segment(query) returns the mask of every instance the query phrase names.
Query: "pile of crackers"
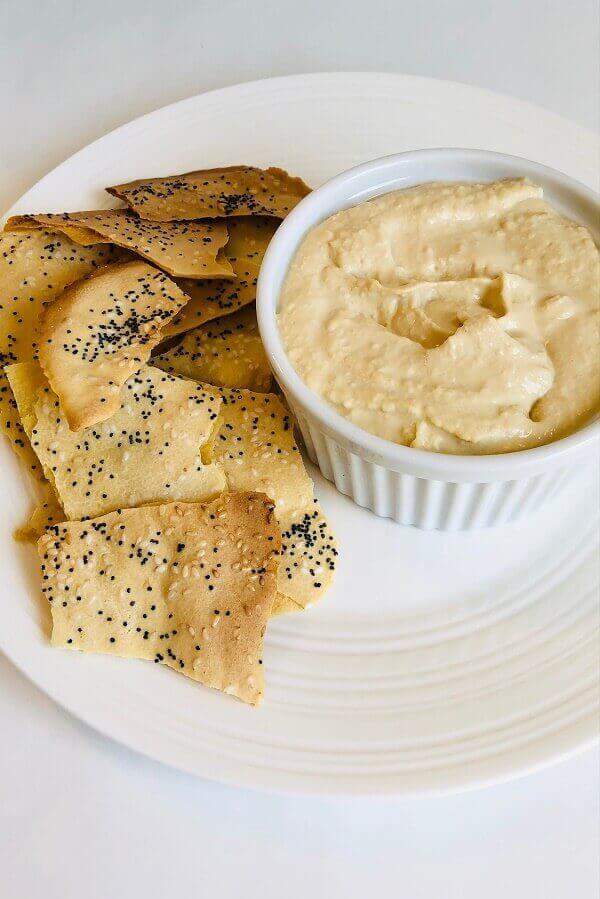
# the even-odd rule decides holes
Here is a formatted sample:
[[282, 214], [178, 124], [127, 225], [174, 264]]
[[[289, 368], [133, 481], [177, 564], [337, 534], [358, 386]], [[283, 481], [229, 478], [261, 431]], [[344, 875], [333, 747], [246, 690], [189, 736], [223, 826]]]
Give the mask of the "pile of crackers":
[[303, 609], [323, 596], [333, 578], [338, 550], [296, 443], [291, 415], [275, 389], [258, 331], [254, 306], [257, 278], [264, 252], [281, 219], [310, 191], [302, 181], [281, 170], [237, 166], [141, 180], [106, 188], [125, 205], [107, 210], [14, 216], [0, 235], [0, 424], [37, 485], [40, 502], [20, 536], [37, 540], [44, 593], [52, 611], [52, 643], [59, 647], [148, 659], [256, 706], [265, 692], [261, 647], [270, 616]]

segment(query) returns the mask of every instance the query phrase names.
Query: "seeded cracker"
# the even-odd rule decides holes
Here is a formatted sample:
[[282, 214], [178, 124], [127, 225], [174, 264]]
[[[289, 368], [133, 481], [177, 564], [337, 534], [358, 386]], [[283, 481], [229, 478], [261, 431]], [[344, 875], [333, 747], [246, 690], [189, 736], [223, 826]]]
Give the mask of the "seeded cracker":
[[282, 535], [281, 559], [278, 574], [278, 592], [303, 608], [321, 598], [333, 580], [337, 554], [336, 544], [324, 514], [313, 495], [313, 483], [305, 469], [302, 458], [294, 439], [293, 424], [289, 414], [276, 395], [254, 393], [250, 391], [222, 389], [218, 391], [223, 400], [220, 415], [222, 424], [213, 448], [213, 461], [222, 464], [230, 491], [256, 489], [273, 499]]
[[105, 210], [88, 212], [24, 215], [11, 217], [4, 228], [9, 231], [27, 231], [32, 229], [47, 228], [64, 233], [73, 240], [87, 246], [102, 243], [116, 244], [133, 252], [175, 276], [190, 278], [210, 278], [233, 277], [232, 268], [221, 251], [228, 239], [227, 226], [222, 222], [171, 222], [163, 224], [145, 221], [126, 210]]
[[264, 254], [273, 235], [279, 224], [279, 220], [256, 216], [228, 220], [229, 240], [224, 252], [235, 274], [235, 280], [196, 280], [182, 279], [177, 282], [183, 291], [189, 296], [190, 300], [177, 316], [168, 324], [164, 332], [166, 336], [182, 333], [217, 317], [233, 313], [238, 309], [255, 301], [258, 276]]
[[171, 176], [138, 180], [107, 188], [108, 192], [122, 199], [143, 218], [155, 221], [164, 221], [251, 215], [263, 215], [284, 218], [299, 201], [310, 192], [310, 188], [301, 180], [278, 168], [261, 169], [248, 166], [233, 166], [229, 167], [209, 169]]
[[234, 263], [232, 267], [236, 275], [236, 280], [203, 280], [177, 279], [177, 284], [190, 300], [164, 330], [163, 337], [171, 337], [186, 332], [216, 318], [230, 314], [245, 306], [255, 302], [259, 267]]
[[41, 488], [42, 496], [38, 504], [34, 509], [25, 525], [16, 529], [13, 535], [15, 540], [19, 542], [34, 542], [44, 533], [48, 527], [63, 521], [65, 517], [64, 512], [57, 498], [53, 487], [48, 483], [42, 483]]
[[231, 261], [245, 260], [260, 265], [269, 244], [280, 223], [278, 219], [254, 215], [247, 217], [228, 219], [229, 239], [226, 248], [227, 258]]
[[39, 353], [40, 362], [51, 386], [59, 398], [69, 426], [76, 431], [107, 419], [120, 408], [121, 388], [125, 381], [147, 361], [153, 347], [160, 340], [161, 330], [186, 301], [186, 297], [164, 273], [146, 263], [134, 261], [107, 267], [66, 290], [57, 301], [47, 308], [42, 317]]
[[220, 466], [203, 463], [200, 452], [212, 442], [221, 401], [212, 389], [185, 379], [174, 377], [148, 365], [128, 380], [124, 388], [121, 408], [106, 421], [75, 433], [70, 430], [56, 397], [41, 374], [38, 364], [33, 362], [8, 367], [7, 373], [31, 443], [58, 495], [68, 518], [94, 517], [116, 509], [167, 501], [201, 501], [212, 498], [227, 488], [225, 478]]
[[164, 664], [201, 683], [236, 696], [253, 705], [261, 702], [265, 683], [261, 661], [263, 637], [275, 593], [279, 533], [270, 502], [259, 493], [226, 494], [209, 504], [171, 504], [119, 511], [91, 521], [59, 524], [38, 541], [38, 548], [42, 562], [43, 589], [51, 605], [54, 645], [90, 652], [99, 652], [150, 660]]
[[188, 332], [179, 344], [161, 355], [153, 356], [152, 363], [165, 371], [219, 386], [246, 388], [265, 393], [270, 389], [272, 380], [271, 371], [258, 330], [255, 310], [252, 306], [231, 315], [214, 321]]
[[36, 539], [44, 532], [46, 527], [63, 520], [65, 516], [55, 491], [51, 473], [43, 470], [31, 447], [31, 434], [35, 424], [34, 406], [37, 393], [47, 383], [37, 362], [31, 361], [9, 365], [5, 369], [3, 375], [6, 379], [15, 408], [17, 416], [20, 416], [20, 424], [23, 430], [23, 438], [40, 471], [38, 488], [39, 502], [26, 523], [14, 532], [15, 540], [29, 542]]
[[3, 370], [5, 365], [34, 358], [38, 337], [38, 323], [44, 304], [53, 301], [65, 287], [100, 266], [115, 260], [120, 252], [113, 247], [102, 246], [87, 248], [79, 246], [64, 236], [40, 231], [19, 234], [0, 233], [0, 425], [29, 471], [42, 479], [42, 471], [24, 433], [8, 383]]

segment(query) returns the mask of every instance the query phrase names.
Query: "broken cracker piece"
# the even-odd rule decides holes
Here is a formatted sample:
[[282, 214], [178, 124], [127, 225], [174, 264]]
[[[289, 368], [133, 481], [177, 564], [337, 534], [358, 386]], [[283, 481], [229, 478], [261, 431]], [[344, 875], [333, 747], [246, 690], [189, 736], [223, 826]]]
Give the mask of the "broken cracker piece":
[[217, 318], [231, 314], [256, 301], [256, 289], [259, 270], [258, 266], [244, 261], [231, 263], [236, 276], [235, 280], [204, 280], [192, 281], [188, 279], [178, 279], [177, 284], [188, 298], [188, 302], [164, 329], [164, 337], [176, 336]]
[[298, 612], [303, 610], [303, 606], [293, 600], [289, 597], [277, 592], [271, 611], [271, 617], [277, 617], [281, 615]]
[[279, 531], [270, 500], [258, 493], [229, 493], [207, 504], [174, 503], [119, 511], [90, 521], [72, 521], [57, 525], [39, 540], [38, 549], [42, 562], [43, 590], [51, 606], [53, 625], [52, 642], [55, 646], [150, 660], [167, 665], [186, 676], [255, 705], [261, 702], [264, 690], [262, 658], [263, 637], [275, 594]]
[[213, 278], [234, 277], [233, 269], [221, 251], [228, 239], [227, 226], [222, 222], [175, 222], [159, 223], [146, 221], [124, 209], [82, 212], [30, 214], [11, 217], [5, 225], [5, 230], [15, 232], [33, 230], [41, 228], [62, 232], [75, 242], [88, 246], [103, 243], [115, 244], [140, 256], [172, 275], [184, 278]]
[[222, 468], [207, 460], [217, 424], [221, 400], [214, 390], [189, 380], [173, 376], [147, 365], [128, 380], [123, 390], [123, 402], [119, 410], [107, 420], [75, 433], [70, 430], [57, 398], [46, 382], [36, 362], [9, 366], [7, 374], [32, 445], [69, 518], [95, 517], [116, 509], [167, 501], [203, 501], [214, 497], [227, 488]]
[[147, 361], [153, 348], [160, 339], [162, 328], [186, 302], [186, 298], [174, 282], [161, 271], [141, 261], [135, 261], [108, 266], [66, 289], [58, 300], [44, 310], [40, 329], [39, 360], [52, 388], [58, 396], [70, 428], [76, 431], [107, 419], [119, 409], [121, 401], [121, 388], [125, 381]]
[[310, 188], [299, 178], [291, 176], [282, 169], [272, 167], [265, 170], [250, 166], [239, 165], [222, 168], [207, 169], [177, 175], [137, 180], [107, 188], [109, 193], [123, 200], [143, 218], [155, 221], [165, 221], [236, 216], [261, 215], [284, 218], [299, 201], [310, 192]]
[[235, 275], [234, 280], [198, 280], [182, 279], [177, 282], [190, 299], [178, 315], [165, 328], [165, 337], [185, 332], [215, 318], [233, 313], [237, 310], [254, 302], [259, 271], [267, 247], [280, 221], [258, 216], [228, 220], [229, 240], [224, 251]]
[[9, 385], [3, 370], [9, 364], [33, 359], [36, 355], [39, 336], [39, 320], [45, 304], [50, 303], [69, 285], [100, 267], [116, 260], [122, 251], [110, 246], [81, 247], [62, 235], [43, 230], [22, 233], [0, 233], [0, 426], [29, 471], [39, 480], [43, 479], [43, 474], [23, 429]]
[[260, 337], [254, 307], [249, 307], [231, 315], [214, 321], [188, 332], [180, 343], [163, 353], [153, 357], [152, 364], [170, 373], [219, 386], [245, 388], [261, 392], [269, 391], [272, 381], [271, 369]]
[[220, 412], [221, 425], [213, 449], [213, 460], [222, 466], [230, 490], [257, 490], [263, 492], [273, 500], [282, 535], [281, 559], [278, 574], [278, 591], [303, 608], [321, 598], [332, 582], [338, 553], [335, 539], [323, 512], [313, 494], [313, 485], [295, 441], [292, 417], [277, 396], [242, 390], [213, 388], [222, 397], [223, 403]]
[[31, 514], [25, 525], [16, 529], [13, 535], [14, 539], [19, 542], [36, 542], [46, 531], [49, 527], [63, 521], [65, 517], [62, 507], [51, 485], [44, 482], [41, 486], [41, 498]]

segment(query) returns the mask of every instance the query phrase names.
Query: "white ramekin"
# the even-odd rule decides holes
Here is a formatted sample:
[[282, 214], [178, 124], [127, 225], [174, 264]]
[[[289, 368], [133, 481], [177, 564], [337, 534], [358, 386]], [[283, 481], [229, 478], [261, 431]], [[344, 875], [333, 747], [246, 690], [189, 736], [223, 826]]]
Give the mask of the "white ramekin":
[[596, 231], [599, 212], [598, 197], [583, 185], [551, 169], [520, 158], [480, 150], [438, 149], [402, 153], [368, 162], [337, 176], [304, 198], [280, 226], [270, 244], [261, 267], [257, 293], [257, 308], [260, 333], [275, 375], [298, 422], [309, 455], [326, 478], [357, 503], [380, 516], [420, 528], [450, 530], [495, 526], [513, 520], [533, 511], [561, 491], [583, 466], [594, 464], [600, 440], [600, 423], [597, 419], [574, 434], [550, 444], [518, 452], [481, 456], [454, 456], [401, 446], [369, 434], [341, 416], [303, 383], [286, 356], [276, 320], [280, 291], [292, 258], [306, 233], [331, 214], [392, 190], [434, 180], [482, 181], [525, 176], [543, 187], [546, 198], [559, 210]]

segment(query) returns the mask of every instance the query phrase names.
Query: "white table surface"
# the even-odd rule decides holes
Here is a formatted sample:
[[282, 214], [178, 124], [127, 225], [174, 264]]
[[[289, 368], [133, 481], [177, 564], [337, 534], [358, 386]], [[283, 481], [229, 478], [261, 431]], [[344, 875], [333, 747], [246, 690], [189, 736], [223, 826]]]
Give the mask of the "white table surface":
[[[0, 657], [0, 896], [10, 899], [111, 899], [115, 897], [202, 896], [283, 899], [376, 895], [401, 899], [530, 899], [589, 899], [598, 895], [600, 820], [598, 752], [591, 750], [523, 779], [477, 792], [426, 800], [351, 801], [292, 798], [237, 790], [191, 778], [138, 756], [101, 737], [63, 712]], [[470, 0], [253, 0], [102, 0], [0, 0], [0, 209], [4, 209], [43, 174], [82, 145], [135, 116], [194, 93], [240, 81], [295, 72], [334, 70], [385, 70], [453, 79], [508, 93], [545, 106], [590, 128], [599, 127], [598, 0], [506, 0], [499, 4]]]

